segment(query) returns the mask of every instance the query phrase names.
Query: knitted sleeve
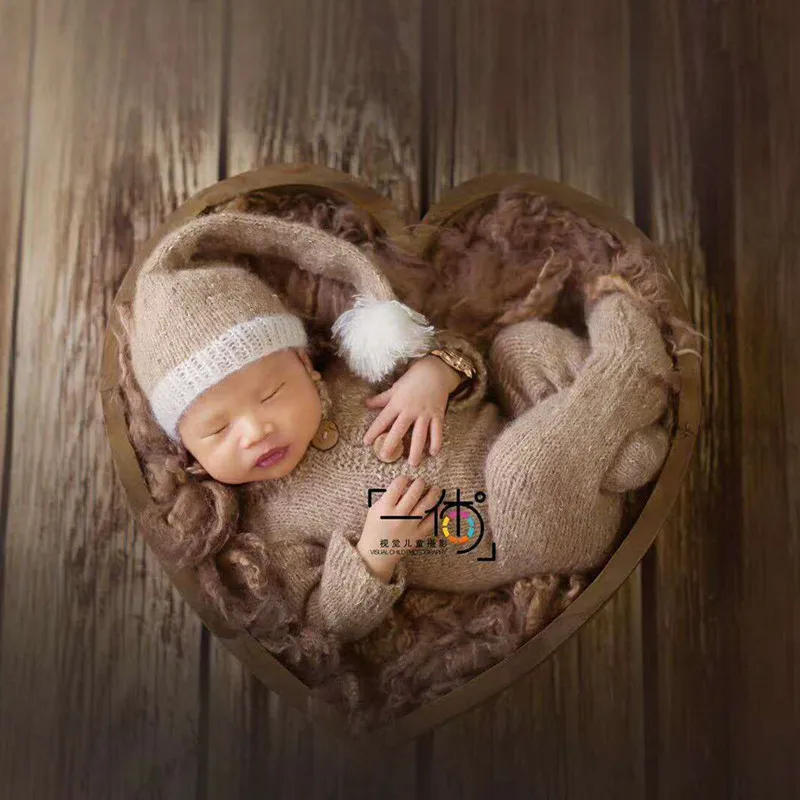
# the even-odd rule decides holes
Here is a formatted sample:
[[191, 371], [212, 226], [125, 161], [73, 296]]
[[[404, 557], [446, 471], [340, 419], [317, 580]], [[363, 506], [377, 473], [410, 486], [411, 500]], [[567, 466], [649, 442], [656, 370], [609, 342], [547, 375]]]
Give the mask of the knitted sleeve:
[[456, 390], [449, 400], [448, 405], [448, 412], [457, 412], [477, 405], [484, 400], [487, 389], [487, 368], [483, 357], [477, 347], [464, 336], [451, 329], [438, 330], [435, 335], [437, 347], [452, 348], [470, 360], [475, 367], [476, 373], [474, 377], [460, 388]]
[[396, 564], [393, 576], [389, 582], [385, 582], [373, 574], [354, 546], [340, 528], [334, 528], [328, 547], [319, 590], [319, 603], [322, 617], [328, 628], [343, 641], [353, 641], [364, 637], [382, 621], [406, 589], [406, 562], [403, 558]]
[[327, 549], [324, 544], [299, 540], [295, 542], [274, 542], [270, 544], [271, 561], [280, 571], [286, 598], [305, 624], [317, 630], [326, 630], [344, 642], [354, 641], [364, 637], [380, 624], [406, 589], [406, 560], [398, 561], [390, 582], [385, 582], [372, 573], [342, 528], [337, 526], [333, 528]]

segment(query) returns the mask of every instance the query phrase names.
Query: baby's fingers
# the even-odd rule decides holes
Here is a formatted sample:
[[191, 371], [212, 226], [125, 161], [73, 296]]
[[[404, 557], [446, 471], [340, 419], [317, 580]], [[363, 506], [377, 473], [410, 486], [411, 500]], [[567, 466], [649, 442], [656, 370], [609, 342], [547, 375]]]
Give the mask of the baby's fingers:
[[442, 431], [443, 423], [442, 417], [434, 416], [431, 421], [430, 430], [430, 436], [431, 440], [430, 453], [433, 456], [437, 455], [440, 451], [442, 446], [443, 435]]
[[404, 495], [411, 482], [410, 476], [402, 474], [395, 477], [388, 486], [384, 496], [385, 502], [391, 506], [396, 506]]
[[421, 416], [416, 420], [413, 431], [409, 459], [409, 463], [413, 466], [417, 466], [421, 460], [427, 438], [429, 419]]
[[372, 423], [365, 435], [363, 441], [365, 445], [370, 445], [377, 436], [386, 429], [393, 420], [397, 417], [399, 412], [397, 410], [387, 406], [380, 413]]
[[401, 444], [408, 429], [410, 427], [411, 421], [409, 417], [399, 414], [395, 420], [380, 449], [379, 458], [390, 458]]
[[429, 512], [431, 519], [436, 512], [436, 507], [442, 495], [442, 491], [440, 487], [432, 485], [427, 492], [419, 501], [411, 514], [418, 516], [422, 516]]

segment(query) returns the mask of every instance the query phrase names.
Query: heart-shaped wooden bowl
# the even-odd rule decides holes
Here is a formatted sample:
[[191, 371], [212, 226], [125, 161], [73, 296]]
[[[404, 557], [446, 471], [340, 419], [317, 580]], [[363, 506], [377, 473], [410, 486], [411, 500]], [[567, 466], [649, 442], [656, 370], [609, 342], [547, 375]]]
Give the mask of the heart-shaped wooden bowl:
[[[616, 235], [626, 244], [639, 243], [650, 250], [655, 246], [637, 227], [605, 204], [572, 188], [525, 173], [495, 173], [467, 181], [452, 190], [423, 217], [423, 224], [413, 235], [389, 200], [361, 181], [339, 171], [312, 164], [275, 165], [233, 176], [200, 192], [179, 207], [138, 250], [116, 296], [105, 337], [100, 388], [107, 432], [118, 473], [134, 512], [139, 515], [152, 500], [129, 437], [118, 386], [118, 348], [114, 330], [120, 330], [118, 303], [131, 300], [138, 270], [157, 242], [168, 232], [209, 208], [258, 189], [322, 189], [354, 204], [369, 213], [386, 234], [407, 251], [426, 256], [430, 251], [437, 228], [497, 195], [503, 188], [513, 185], [522, 190], [547, 197]], [[419, 734], [472, 707], [513, 683], [548, 657], [604, 605], [635, 568], [653, 542], [677, 496], [694, 444], [701, 413], [698, 360], [686, 353], [677, 357], [681, 379], [676, 432], [662, 472], [634, 525], [600, 573], [566, 609], [512, 655], [451, 692], [385, 726], [355, 737], [356, 742], [391, 744]], [[308, 687], [273, 657], [247, 630], [231, 629], [202, 597], [192, 569], [174, 570], [161, 561], [175, 586], [209, 629], [262, 682], [310, 715], [314, 720], [345, 737], [353, 738], [343, 714], [327, 703], [314, 700]], [[673, 279], [667, 282], [673, 315], [690, 323], [688, 312]]]

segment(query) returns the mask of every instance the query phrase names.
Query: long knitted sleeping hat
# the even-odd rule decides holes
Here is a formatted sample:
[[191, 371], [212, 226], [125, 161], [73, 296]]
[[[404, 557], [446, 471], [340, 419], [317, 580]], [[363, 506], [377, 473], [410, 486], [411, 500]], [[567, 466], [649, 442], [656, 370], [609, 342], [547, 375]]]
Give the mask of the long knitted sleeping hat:
[[355, 373], [373, 384], [389, 374], [401, 360], [423, 355], [433, 349], [435, 330], [422, 315], [397, 300], [389, 282], [367, 255], [354, 245], [313, 226], [272, 216], [239, 212], [222, 212], [194, 218], [162, 239], [143, 264], [137, 277], [132, 307], [131, 362], [134, 375], [150, 403], [155, 419], [174, 441], [180, 441], [177, 425], [182, 415], [201, 394], [231, 374], [266, 355], [286, 348], [307, 346], [309, 340], [301, 318], [290, 312], [268, 284], [251, 270], [229, 263], [237, 255], [282, 257], [313, 273], [354, 285], [355, 304], [338, 316], [331, 329], [340, 354]]

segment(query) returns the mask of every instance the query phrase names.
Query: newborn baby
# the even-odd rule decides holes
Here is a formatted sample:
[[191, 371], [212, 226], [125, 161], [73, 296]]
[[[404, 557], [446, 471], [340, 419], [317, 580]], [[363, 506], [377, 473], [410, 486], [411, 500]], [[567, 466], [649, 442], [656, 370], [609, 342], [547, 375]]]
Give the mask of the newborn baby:
[[[504, 328], [492, 343], [487, 364], [473, 344], [454, 332], [418, 327], [425, 319], [393, 299], [371, 261], [354, 246], [308, 226], [264, 216], [226, 213], [195, 219], [165, 239], [142, 268], [134, 301], [135, 336], [131, 343], [132, 365], [160, 425], [195, 456], [212, 478], [240, 487], [240, 529], [256, 532], [269, 543], [271, 560], [281, 570], [289, 603], [309, 625], [327, 629], [344, 641], [362, 638], [380, 623], [407, 587], [480, 592], [536, 573], [587, 571], [601, 566], [617, 543], [624, 493], [654, 479], [669, 448], [666, 432], [656, 424], [667, 404], [664, 376], [673, 368], [656, 323], [624, 292], [605, 295], [587, 308], [588, 341], [544, 321], [528, 320]], [[312, 366], [302, 321], [289, 314], [263, 281], [246, 270], [216, 261], [198, 262], [197, 257], [219, 252], [288, 256], [310, 270], [348, 278], [377, 300], [344, 313], [335, 326], [344, 358], [334, 358], [323, 376]], [[461, 353], [475, 369], [471, 380], [429, 352], [436, 346]], [[490, 384], [498, 403], [486, 398]]]

